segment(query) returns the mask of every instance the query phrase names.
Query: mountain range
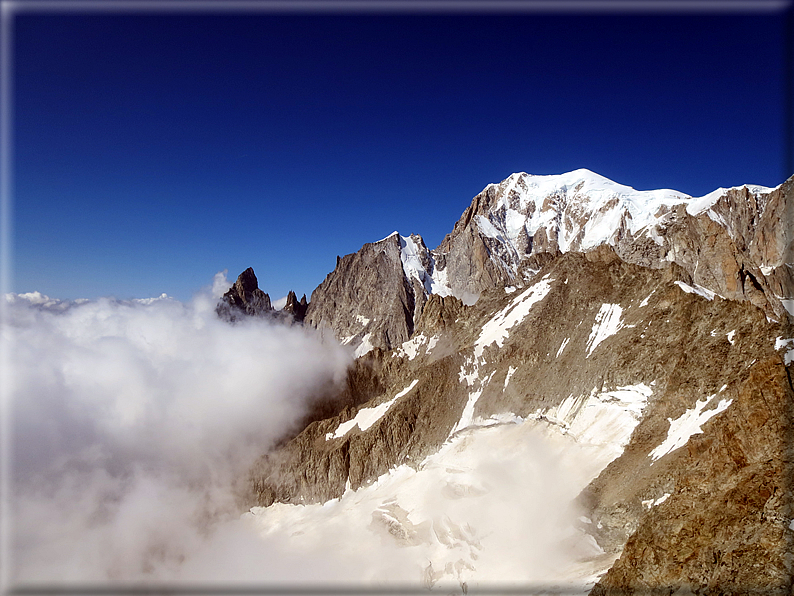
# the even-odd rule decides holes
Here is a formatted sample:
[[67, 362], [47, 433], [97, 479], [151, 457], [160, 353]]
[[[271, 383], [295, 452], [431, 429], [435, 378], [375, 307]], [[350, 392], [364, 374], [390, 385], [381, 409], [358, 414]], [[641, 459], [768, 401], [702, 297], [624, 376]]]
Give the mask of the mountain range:
[[550, 177], [517, 173], [477, 194], [438, 247], [429, 250], [419, 234], [392, 234], [342, 258], [306, 302], [291, 293], [285, 311], [275, 311], [249, 268], [218, 304], [219, 315], [233, 322], [239, 316], [272, 316], [285, 323], [313, 328], [351, 348], [355, 356], [344, 384], [328, 388], [299, 427], [286, 431], [277, 449], [262, 456], [246, 480], [246, 518], [266, 533], [287, 524], [296, 535], [309, 534], [322, 516], [348, 519], [414, 559], [416, 585], [457, 591], [528, 586], [594, 594], [792, 594], [794, 507], [792, 488], [794, 393], [790, 369], [794, 356], [794, 176], [775, 188], [745, 185], [694, 197], [672, 190], [636, 191], [584, 169]]

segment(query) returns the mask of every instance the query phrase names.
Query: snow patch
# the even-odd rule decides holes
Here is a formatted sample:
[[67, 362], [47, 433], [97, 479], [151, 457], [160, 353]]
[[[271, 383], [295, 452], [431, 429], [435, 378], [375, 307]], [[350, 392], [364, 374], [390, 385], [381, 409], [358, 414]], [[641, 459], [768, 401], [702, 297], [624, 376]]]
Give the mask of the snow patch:
[[506, 389], [514, 373], [516, 372], [517, 368], [512, 366], [509, 366], [509, 368], [505, 378], [504, 384], [504, 388]]
[[355, 350], [354, 354], [356, 358], [360, 357], [375, 349], [371, 342], [371, 333], [366, 333], [362, 339], [361, 343]]
[[495, 343], [501, 348], [511, 328], [522, 321], [529, 313], [532, 307], [543, 299], [550, 292], [552, 280], [545, 278], [530, 287], [515, 298], [503, 309], [491, 318], [483, 327], [480, 335], [475, 344], [475, 357], [480, 359], [485, 347]]
[[716, 294], [716, 293], [696, 284], [692, 286], [680, 281], [673, 282], [680, 287], [684, 292], [699, 295], [705, 298], [711, 302]]
[[369, 324], [372, 320], [368, 318], [361, 315], [356, 315], [356, 321], [361, 324], [365, 326]]
[[781, 335], [781, 337], [776, 338], [775, 345], [775, 350], [778, 351], [785, 348], [788, 348], [784, 355], [784, 363], [787, 367], [794, 359], [794, 338], [783, 339]]
[[557, 352], [555, 357], [558, 358], [562, 353], [569, 342], [571, 338], [565, 338], [561, 344]]
[[668, 419], [670, 426], [667, 437], [663, 443], [651, 451], [650, 455], [654, 462], [671, 452], [685, 445], [692, 436], [703, 432], [701, 426], [714, 416], [726, 410], [733, 400], [721, 399], [716, 408], [712, 410], [704, 411], [705, 406], [710, 403], [717, 394], [713, 394], [702, 401], [698, 400], [694, 408], [687, 411], [675, 420]]
[[665, 493], [664, 495], [655, 500], [654, 499], [644, 500], [642, 501], [642, 505], [649, 509], [662, 503], [668, 499], [672, 495], [669, 493]]
[[608, 447], [616, 457], [622, 452], [639, 420], [653, 389], [644, 383], [620, 387], [608, 391], [599, 391], [595, 387], [590, 394], [577, 397], [571, 395], [558, 406], [539, 413], [538, 417], [545, 417], [554, 424], [561, 426], [566, 433], [571, 434], [579, 441]]
[[619, 304], [612, 304], [604, 303], [601, 307], [596, 316], [594, 324], [586, 345], [588, 352], [586, 357], [589, 357], [598, 345], [624, 327], [623, 323], [621, 322], [622, 308]]
[[420, 334], [403, 343], [400, 348], [399, 348], [392, 353], [392, 357], [408, 357], [409, 360], [413, 360], [418, 354], [423, 345], [428, 342], [428, 338], [422, 334]]
[[341, 438], [349, 432], [357, 425], [361, 431], [366, 431], [380, 419], [390, 408], [396, 400], [410, 392], [417, 384], [419, 380], [414, 380], [408, 387], [396, 394], [394, 398], [377, 406], [359, 410], [354, 418], [346, 422], [340, 424], [334, 433], [327, 433], [325, 436], [326, 441], [335, 438]]
[[735, 343], [733, 339], [736, 333], [736, 330], [732, 330], [732, 331], [726, 334], [726, 336], [730, 344], [732, 345]]

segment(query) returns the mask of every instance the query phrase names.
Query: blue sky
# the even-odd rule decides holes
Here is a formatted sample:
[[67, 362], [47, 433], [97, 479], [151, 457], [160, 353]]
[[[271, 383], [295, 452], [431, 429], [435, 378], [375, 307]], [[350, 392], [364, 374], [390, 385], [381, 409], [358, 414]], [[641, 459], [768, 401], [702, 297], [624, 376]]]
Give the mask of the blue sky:
[[792, 171], [786, 146], [785, 14], [779, 11], [747, 13], [487, 13], [308, 13], [228, 12], [215, 7], [212, 12], [17, 12], [13, 17], [13, 292], [39, 291], [57, 298], [144, 297], [165, 293], [183, 300], [210, 282], [215, 272], [228, 269], [229, 279], [253, 265], [263, 289], [276, 300], [291, 289], [308, 295], [334, 267], [336, 258], [393, 232], [421, 234], [430, 248], [437, 246], [477, 192], [517, 171], [548, 175], [584, 167], [636, 189], [671, 188], [698, 196], [720, 187], [749, 183], [776, 186]]

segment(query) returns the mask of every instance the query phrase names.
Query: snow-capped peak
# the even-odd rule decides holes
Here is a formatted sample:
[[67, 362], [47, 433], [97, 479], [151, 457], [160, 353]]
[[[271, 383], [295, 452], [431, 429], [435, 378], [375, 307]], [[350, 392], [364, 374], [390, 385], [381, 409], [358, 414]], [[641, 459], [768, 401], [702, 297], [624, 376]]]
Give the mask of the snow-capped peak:
[[[675, 205], [685, 204], [690, 215], [696, 215], [708, 210], [728, 189], [719, 189], [702, 197], [694, 198], [685, 193], [671, 189], [639, 190], [620, 184], [587, 169], [582, 168], [567, 173], [551, 175], [533, 175], [522, 172], [513, 174], [500, 183], [488, 185], [483, 191], [493, 196], [486, 213], [480, 213], [476, 219], [479, 230], [484, 236], [500, 241], [519, 261], [523, 252], [518, 239], [524, 233], [531, 239], [542, 229], [547, 239], [553, 238], [559, 251], [588, 250], [602, 244], [616, 244], [620, 229], [635, 235], [643, 231], [650, 232]], [[772, 192], [770, 188], [754, 185], [746, 185], [747, 189], [756, 194]]]

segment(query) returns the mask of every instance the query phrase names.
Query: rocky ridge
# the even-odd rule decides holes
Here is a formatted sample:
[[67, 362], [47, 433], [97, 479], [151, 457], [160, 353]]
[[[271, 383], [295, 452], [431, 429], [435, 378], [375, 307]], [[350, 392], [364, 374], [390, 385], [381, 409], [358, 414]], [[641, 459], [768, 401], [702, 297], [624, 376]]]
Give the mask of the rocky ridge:
[[[594, 450], [601, 467], [580, 487], [577, 532], [598, 544], [580, 560], [592, 573], [593, 594], [696, 594], [791, 593], [794, 507], [791, 489], [794, 334], [787, 308], [791, 303], [791, 179], [776, 189], [745, 187], [718, 191], [696, 200], [665, 190], [644, 198], [656, 211], [632, 211], [632, 192], [582, 195], [594, 175], [576, 171], [588, 179], [554, 191], [530, 209], [528, 193], [534, 177], [518, 174], [478, 195], [440, 247], [430, 252], [418, 236], [392, 235], [340, 260], [309, 302], [306, 325], [329, 328], [341, 340], [359, 347], [343, 398], [264, 458], [251, 471], [249, 501], [268, 510], [272, 503], [309, 505], [360, 493], [407, 468], [422, 474], [440, 452], [489, 433], [539, 427]], [[420, 533], [409, 504], [393, 496], [387, 502], [389, 534], [434, 554], [425, 575], [426, 586], [445, 581], [471, 586], [487, 574], [487, 562], [477, 559], [489, 531], [460, 519], [427, 519], [435, 534]], [[481, 485], [451, 477], [437, 489], [451, 503], [489, 494]], [[479, 292], [477, 303], [468, 305], [454, 296]], [[466, 548], [441, 538], [453, 529]], [[594, 222], [612, 222], [596, 235]]]
[[[508, 286], [525, 286], [548, 260], [564, 252], [583, 252], [604, 244], [611, 245], [624, 261], [658, 269], [671, 261], [683, 267], [697, 284], [725, 298], [750, 301], [775, 319], [793, 317], [792, 286], [794, 282], [792, 243], [794, 225], [790, 206], [782, 198], [791, 193], [791, 180], [774, 189], [752, 185], [715, 191], [697, 199], [673, 190], [638, 191], [583, 169], [555, 176], [514, 174], [499, 184], [491, 184], [476, 196], [438, 248], [429, 251], [418, 234], [405, 237], [395, 233], [379, 242], [365, 245], [359, 252], [339, 259], [337, 267], [313, 293], [307, 321], [311, 326], [328, 328], [339, 338], [363, 353], [372, 347], [391, 350], [408, 336], [429, 294], [454, 295], [469, 303], [486, 290]], [[376, 307], [368, 294], [382, 290], [396, 291], [395, 299]]]

